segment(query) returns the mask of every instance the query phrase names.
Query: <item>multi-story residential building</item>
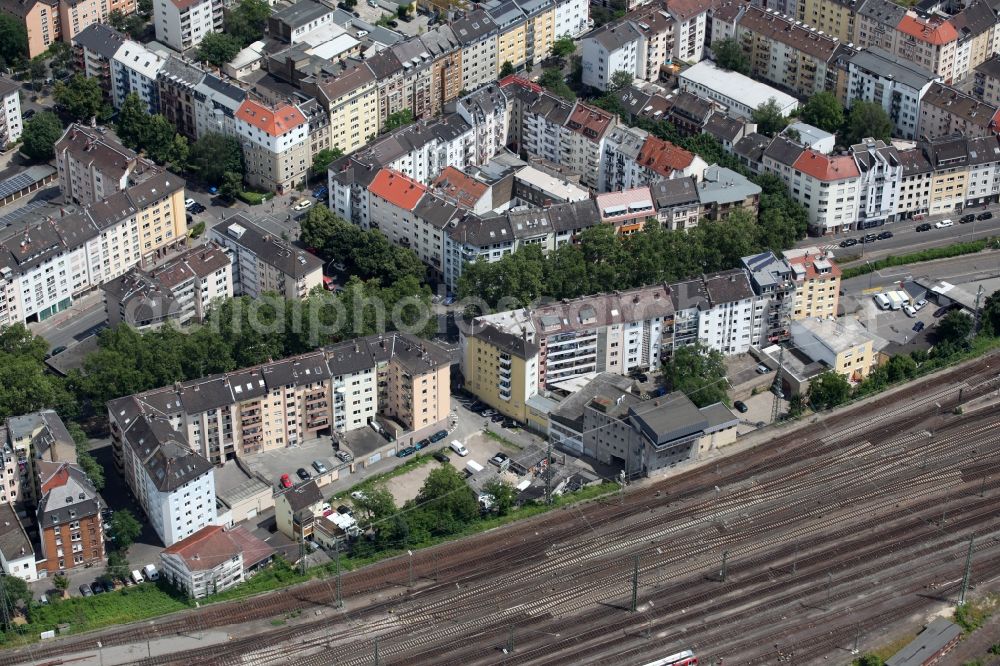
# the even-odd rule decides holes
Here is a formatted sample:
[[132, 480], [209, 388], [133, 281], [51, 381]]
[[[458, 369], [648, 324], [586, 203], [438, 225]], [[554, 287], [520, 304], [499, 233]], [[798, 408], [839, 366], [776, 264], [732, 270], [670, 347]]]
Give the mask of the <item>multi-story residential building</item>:
[[951, 82], [955, 77], [955, 66], [959, 35], [953, 24], [947, 19], [938, 15], [920, 16], [909, 10], [896, 26], [897, 36], [895, 54], [917, 66], [935, 73], [946, 82]]
[[223, 0], [161, 0], [153, 5], [153, 14], [156, 39], [181, 52], [198, 45], [207, 34], [213, 32], [223, 32]]
[[529, 66], [548, 57], [555, 38], [555, 0], [514, 0], [525, 16], [525, 51], [526, 62]]
[[647, 222], [656, 218], [656, 212], [649, 188], [644, 186], [632, 189], [606, 193], [597, 195], [596, 200], [602, 223], [612, 225], [618, 234], [628, 235], [642, 230]]
[[833, 37], [844, 43], [851, 42], [855, 29], [855, 17], [858, 4], [857, 0], [831, 0], [827, 2], [822, 0], [799, 0], [797, 7], [797, 19], [815, 29]]
[[919, 137], [927, 139], [933, 139], [957, 133], [970, 137], [992, 136], [1000, 130], [1000, 107], [980, 100], [953, 87], [935, 81], [929, 88], [923, 97], [920, 107], [920, 128]]
[[40, 463], [77, 463], [75, 443], [59, 416], [51, 409], [8, 417], [0, 428], [0, 443], [3, 447], [4, 460], [3, 497], [0, 501], [8, 504], [36, 508], [41, 497], [38, 468]]
[[184, 242], [187, 230], [184, 209], [184, 180], [162, 171], [123, 191], [112, 195], [103, 201], [83, 206], [79, 212], [60, 218], [58, 224], [48, 219], [0, 235], [0, 287], [6, 291], [6, 298], [0, 299], [0, 324], [40, 321], [71, 306], [74, 298], [121, 274], [140, 262], [149, 262]]
[[664, 228], [672, 230], [685, 230], [698, 226], [702, 210], [696, 182], [691, 177], [657, 181], [649, 186], [650, 191], [656, 211], [656, 215], [659, 222]]
[[367, 66], [362, 63], [352, 65], [336, 76], [329, 76], [314, 84], [303, 84], [303, 88], [308, 92], [315, 95], [317, 100], [329, 116], [330, 144], [338, 148], [345, 154], [352, 153], [362, 147], [376, 136], [379, 129], [378, 96], [378, 88], [375, 77]]
[[565, 124], [566, 131], [562, 135], [560, 145], [562, 159], [556, 161], [581, 175], [581, 184], [591, 187], [597, 187], [600, 171], [604, 140], [607, 132], [616, 125], [616, 116], [599, 108], [577, 102]]
[[322, 3], [311, 0], [298, 0], [297, 2], [272, 13], [268, 18], [268, 35], [287, 44], [296, 44], [302, 42], [308, 33], [319, 28], [334, 26], [335, 11]]
[[787, 179], [792, 197], [806, 208], [809, 215], [810, 232], [818, 236], [853, 229], [857, 219], [860, 196], [860, 172], [858, 166], [852, 158], [846, 155], [828, 156], [806, 149], [794, 162], [791, 177]]
[[766, 303], [766, 312], [761, 342], [769, 344], [787, 340], [790, 336], [790, 324], [792, 320], [796, 301], [796, 284], [793, 278], [793, 272], [787, 261], [774, 255], [771, 250], [758, 254], [740, 258], [741, 262], [747, 271], [755, 294]]
[[930, 202], [930, 194], [933, 170], [931, 164], [920, 147], [915, 147], [911, 149], [898, 151], [902, 169], [897, 208], [897, 219], [909, 219], [916, 215], [924, 215], [929, 212]]
[[194, 322], [203, 322], [211, 305], [234, 295], [231, 260], [228, 254], [215, 244], [211, 243], [188, 250], [151, 270], [134, 268], [122, 276], [102, 285], [107, 323], [112, 327], [124, 322], [137, 329], [161, 325], [166, 322], [172, 322], [182, 326]]
[[930, 214], [941, 214], [959, 210], [965, 204], [970, 171], [970, 156], [965, 138], [961, 136], [946, 136], [921, 143], [920, 146], [932, 169], [930, 186], [929, 209]]
[[903, 169], [897, 149], [891, 145], [887, 146], [883, 141], [867, 138], [863, 143], [852, 146], [850, 150], [859, 171], [858, 230], [882, 225], [895, 219]]
[[461, 66], [462, 90], [473, 91], [485, 84], [495, 81], [500, 68], [497, 62], [498, 29], [492, 18], [483, 9], [475, 9], [450, 25], [455, 36], [461, 45]]
[[1000, 28], [997, 24], [997, 13], [990, 3], [981, 0], [974, 0], [962, 6], [960, 11], [949, 19], [958, 35], [953, 78], [954, 82], [962, 81], [974, 73], [976, 67], [994, 55], [997, 49], [997, 41], [1000, 36]]
[[871, 47], [860, 51], [848, 60], [849, 80], [846, 99], [848, 107], [856, 100], [878, 103], [888, 114], [894, 125], [893, 136], [915, 140], [920, 134], [920, 111], [922, 99], [938, 77], [931, 72], [877, 47]]
[[112, 91], [112, 102], [115, 108], [119, 109], [129, 94], [136, 94], [150, 114], [157, 113], [159, 109], [158, 75], [166, 60], [164, 57], [131, 40], [125, 40], [116, 52], [111, 61], [113, 86]]
[[484, 164], [490, 160], [506, 146], [507, 140], [509, 109], [506, 96], [499, 86], [490, 84], [458, 100], [456, 106], [456, 113], [472, 128], [474, 140], [472, 164]]
[[504, 64], [508, 63], [516, 69], [525, 64], [527, 59], [527, 27], [524, 13], [518, 5], [512, 0], [492, 0], [482, 5], [497, 28], [497, 76], [502, 71]]
[[285, 103], [272, 108], [248, 98], [244, 101], [235, 114], [233, 134], [242, 144], [247, 183], [253, 186], [283, 193], [305, 182], [310, 162], [308, 137], [309, 125], [303, 112], [294, 105]]
[[44, 560], [40, 567], [51, 574], [55, 574], [100, 564], [105, 557], [103, 522], [101, 514], [102, 500], [82, 470], [73, 464], [39, 461], [37, 465], [40, 497], [38, 501], [36, 516]]
[[708, 30], [708, 13], [713, 3], [706, 0], [683, 0], [678, 2], [667, 2], [665, 9], [675, 23], [673, 30], [673, 47], [672, 60], [690, 63], [699, 63], [704, 56], [705, 47]]
[[974, 71], [974, 82], [972, 90], [973, 95], [989, 104], [1000, 105], [1000, 54], [985, 61], [976, 67]]
[[625, 190], [647, 184], [642, 178], [639, 156], [649, 135], [645, 130], [623, 125], [612, 128], [607, 134], [602, 155], [602, 162], [598, 184], [598, 190], [602, 192]]
[[78, 34], [93, 24], [106, 22], [110, 13], [116, 11], [126, 15], [134, 13], [136, 9], [136, 0], [112, 0], [108, 2], [96, 0], [82, 0], [75, 2], [67, 0], [6, 0], [0, 4], [0, 11], [13, 17], [24, 26], [27, 33], [28, 58], [33, 58], [45, 52], [52, 43], [61, 39], [67, 43], [72, 43]]
[[967, 151], [969, 155], [969, 173], [967, 181], [966, 200], [965, 206], [983, 205], [997, 202], [1000, 198], [1000, 147], [996, 136], [967, 139]]
[[825, 252], [816, 247], [807, 247], [788, 250], [784, 252], [784, 258], [791, 271], [791, 279], [795, 285], [794, 307], [791, 313], [791, 320], [799, 320], [811, 318], [833, 318], [837, 316], [841, 277], [841, 270], [834, 260], [831, 253]]
[[762, 188], [744, 176], [727, 168], [712, 165], [705, 168], [700, 182], [696, 182], [696, 190], [701, 210], [702, 216], [712, 221], [719, 221], [728, 218], [730, 214], [737, 210], [746, 210], [756, 220]]
[[273, 292], [287, 299], [303, 299], [314, 289], [322, 286], [322, 275], [323, 263], [319, 258], [266, 231], [241, 214], [229, 217], [226, 223], [211, 228], [208, 233], [208, 239], [227, 249], [232, 254], [232, 283], [236, 295], [248, 296], [255, 299], [266, 293]]
[[236, 113], [248, 96], [245, 90], [211, 73], [207, 74], [194, 88], [195, 124], [197, 138], [210, 133], [221, 134], [234, 134]]
[[276, 524], [278, 531], [296, 542], [311, 536], [317, 519], [322, 516], [323, 497], [315, 480], [312, 480], [281, 492], [275, 500], [275, 510]]
[[900, 33], [896, 29], [907, 13], [907, 8], [890, 0], [862, 0], [857, 5], [854, 28], [854, 33], [848, 41], [852, 42], [860, 48], [875, 47], [882, 49], [892, 54], [897, 54]]
[[832, 34], [826, 34], [819, 29], [798, 23], [794, 19], [757, 6], [748, 6], [743, 14], [737, 17], [732, 31], [747, 57], [753, 76], [805, 97], [821, 91], [830, 91], [842, 99], [846, 81], [846, 61], [855, 50]]
[[160, 575], [190, 598], [198, 599], [227, 590], [245, 581], [257, 570], [267, 565], [275, 554], [275, 549], [240, 526], [229, 531], [217, 525], [209, 525], [163, 550], [160, 555]]
[[811, 360], [820, 362], [852, 383], [860, 382], [878, 365], [877, 356], [873, 348], [873, 338], [854, 328], [850, 328], [833, 319], [806, 319], [792, 323], [792, 344]]
[[[674, 309], [669, 288], [664, 284], [610, 294], [601, 294], [531, 309], [507, 311], [478, 317], [470, 331], [462, 334], [463, 373], [471, 390], [497, 410], [516, 418], [523, 417], [524, 406], [533, 394], [545, 388], [594, 372], [628, 373], [634, 369], [655, 367], [661, 363], [663, 351], [671, 346], [670, 334]], [[518, 358], [518, 375], [513, 374], [514, 358]], [[532, 368], [536, 368], [536, 376], [530, 377]], [[480, 364], [479, 358], [491, 360]]]
[[667, 11], [662, 4], [654, 3], [630, 14], [628, 20], [641, 32], [644, 42], [644, 62], [639, 64], [639, 73], [636, 78], [652, 82], [659, 82], [664, 65], [672, 62], [676, 51], [675, 32], [677, 25], [676, 17]]
[[581, 40], [582, 52], [582, 80], [584, 84], [606, 92], [616, 72], [625, 72], [635, 78], [644, 79], [646, 75], [646, 40], [636, 25], [627, 20], [620, 23], [603, 26]]
[[169, 56], [158, 73], [158, 87], [159, 111], [173, 126], [178, 132], [192, 141], [197, 140], [196, 101], [196, 88], [207, 75], [204, 71], [174, 56]]
[[754, 110], [773, 99], [786, 117], [798, 108], [798, 100], [792, 96], [733, 71], [722, 70], [709, 61], [703, 61], [683, 71], [679, 76], [679, 89], [718, 102], [728, 108], [730, 115], [742, 118], [749, 118]]
[[376, 77], [378, 84], [378, 92], [380, 128], [385, 126], [389, 116], [409, 110], [415, 118], [424, 118], [432, 115], [433, 96], [432, 91], [433, 87], [432, 62], [430, 55], [418, 40], [399, 43], [368, 58], [366, 62]]
[[93, 129], [77, 124], [71, 124], [56, 143], [54, 149], [61, 193], [67, 201], [82, 204], [95, 203], [123, 190], [158, 171], [154, 163]]
[[[750, 346], [758, 346], [765, 331], [767, 303], [766, 299], [758, 298], [751, 286], [747, 272], [743, 267], [708, 275], [702, 278], [708, 306], [697, 313], [698, 325], [698, 340], [705, 345], [726, 355], [745, 353], [749, 351]], [[675, 310], [681, 309], [675, 305]]]
[[5, 148], [19, 139], [23, 130], [23, 124], [19, 99], [20, 86], [15, 82], [5, 77], [0, 77], [0, 147]]
[[17, 514], [12, 506], [4, 502], [0, 502], [0, 564], [4, 575], [17, 577], [27, 582], [32, 582], [38, 578], [35, 554], [30, 540]]
[[590, 27], [589, 12], [589, 2], [585, 0], [555, 0], [554, 30], [555, 40], [565, 36], [578, 37], [586, 32]]
[[463, 89], [462, 64], [462, 45], [449, 25], [440, 25], [419, 36], [419, 41], [432, 58], [431, 71], [432, 86], [431, 91], [431, 115], [439, 115], [446, 105], [458, 98]]
[[109, 101], [113, 100], [113, 77], [111, 64], [115, 54], [125, 42], [125, 35], [102, 23], [93, 23], [74, 37], [73, 42], [75, 61], [77, 70], [88, 78], [93, 78], [99, 81], [105, 99]]

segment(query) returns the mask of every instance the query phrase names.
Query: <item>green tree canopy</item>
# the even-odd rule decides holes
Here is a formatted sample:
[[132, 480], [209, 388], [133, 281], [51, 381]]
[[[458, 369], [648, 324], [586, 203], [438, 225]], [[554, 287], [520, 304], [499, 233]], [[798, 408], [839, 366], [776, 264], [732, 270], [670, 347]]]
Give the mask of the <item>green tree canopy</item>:
[[554, 94], [568, 100], [576, 100], [576, 95], [566, 82], [563, 75], [561, 68], [555, 67], [544, 69], [538, 83], [543, 87]]
[[224, 174], [228, 172], [239, 174], [243, 173], [243, 160], [242, 151], [238, 140], [233, 137], [209, 132], [190, 145], [188, 160], [190, 169], [200, 177], [204, 183], [218, 187], [222, 182]]
[[55, 114], [49, 111], [42, 111], [24, 123], [22, 135], [22, 152], [31, 159], [37, 161], [47, 161], [54, 157], [54, 145], [63, 134], [63, 125]]
[[389, 114], [388, 114], [383, 131], [388, 132], [393, 130], [413, 123], [415, 120], [411, 109], [404, 109], [403, 110]]
[[54, 89], [54, 99], [62, 111], [74, 121], [88, 121], [101, 113], [104, 103], [102, 91], [97, 78], [89, 78], [80, 74], [76, 74], [70, 80], [68, 84], [57, 82]]
[[[32, 599], [31, 591], [26, 581], [16, 576], [10, 575], [0, 576], [0, 596], [5, 604], [9, 604], [15, 606], [20, 606], [28, 602]], [[15, 614], [9, 610], [2, 614], [4, 627], [5, 630], [9, 630], [13, 625], [12, 620]]]
[[132, 546], [141, 533], [142, 527], [138, 521], [128, 509], [122, 509], [115, 512], [110, 521], [110, 534], [117, 550], [124, 553]]
[[[467, 523], [478, 516], [478, 500], [462, 474], [450, 465], [442, 465], [432, 470], [427, 477], [414, 503], [424, 512], [432, 514], [440, 521], [441, 528], [456, 523], [462, 524]], [[446, 534], [456, 530], [450, 528]]]
[[699, 342], [693, 345], [684, 346], [675, 350], [672, 357], [664, 366], [664, 378], [670, 390], [683, 392], [695, 405], [702, 407], [727, 400], [726, 389], [726, 374], [724, 358], [720, 352], [710, 348]]
[[844, 113], [843, 106], [833, 93], [826, 91], [821, 91], [811, 96], [806, 103], [800, 110], [799, 117], [802, 121], [829, 132], [836, 133], [840, 130], [844, 122]]
[[880, 139], [888, 143], [892, 139], [893, 123], [880, 104], [855, 99], [852, 104], [847, 121], [843, 139], [847, 145], [857, 144], [866, 138]]
[[493, 507], [497, 512], [501, 516], [507, 515], [513, 507], [517, 492], [515, 488], [508, 482], [501, 478], [497, 477], [487, 482], [482, 489], [483, 493], [489, 495], [493, 498]]
[[356, 515], [363, 519], [367, 524], [374, 525], [377, 530], [389, 525], [389, 520], [397, 511], [393, 494], [382, 484], [364, 489], [364, 496], [353, 500]]
[[936, 339], [940, 342], [950, 343], [954, 345], [960, 345], [965, 343], [972, 331], [973, 321], [971, 317], [965, 313], [959, 310], [952, 310], [945, 315], [938, 323], [936, 329]]
[[67, 423], [67, 430], [74, 440], [77, 456], [78, 463], [90, 480], [97, 491], [103, 490], [105, 484], [104, 469], [89, 452], [89, 439], [79, 424], [73, 422]]
[[620, 94], [623, 93], [632, 87], [634, 76], [631, 72], [624, 70], [618, 70], [612, 74], [608, 87], [609, 91], [616, 94]]
[[205, 35], [198, 47], [197, 59], [220, 67], [231, 62], [236, 55], [241, 51], [244, 45], [239, 38], [231, 34], [211, 32]]
[[331, 149], [324, 149], [315, 154], [312, 163], [311, 171], [314, 178], [321, 176], [325, 178], [330, 164], [335, 160], [343, 156], [343, 152], [338, 146]]
[[26, 58], [28, 53], [28, 38], [25, 23], [4, 12], [0, 17], [0, 58], [5, 65], [11, 66]]
[[811, 381], [808, 393], [810, 403], [813, 409], [818, 411], [834, 407], [844, 403], [849, 399], [851, 392], [851, 386], [847, 379], [832, 369], [817, 376]]
[[148, 128], [150, 121], [150, 116], [145, 105], [136, 93], [129, 93], [124, 100], [119, 110], [116, 131], [119, 138], [128, 148], [141, 149], [147, 137]]
[[752, 112], [751, 117], [752, 122], [757, 123], [758, 127], [757, 131], [762, 134], [772, 137], [784, 129], [788, 125], [788, 120], [783, 114], [778, 103], [773, 97]]
[[508, 61], [504, 61], [501, 66], [499, 77], [502, 78], [514, 74], [516, 70], [512, 64]]
[[242, 48], [247, 46], [263, 37], [268, 18], [271, 13], [271, 6], [264, 0], [242, 0], [237, 6], [227, 12], [225, 20], [225, 32], [239, 40]]
[[576, 49], [576, 44], [572, 37], [565, 35], [554, 41], [551, 51], [552, 55], [558, 58], [562, 59], [574, 53]]
[[986, 298], [981, 314], [981, 324], [982, 330], [986, 335], [996, 336], [1000, 335], [1000, 289]]
[[748, 59], [739, 43], [733, 38], [713, 40], [711, 46], [712, 51], [715, 55], [716, 64], [723, 68], [747, 75], [750, 73], [750, 64]]

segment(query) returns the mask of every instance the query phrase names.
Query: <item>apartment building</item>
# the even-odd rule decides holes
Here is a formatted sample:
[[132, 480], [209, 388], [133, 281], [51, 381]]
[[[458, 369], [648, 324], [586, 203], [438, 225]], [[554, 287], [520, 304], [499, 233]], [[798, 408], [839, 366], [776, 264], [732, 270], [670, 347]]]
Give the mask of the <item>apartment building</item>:
[[499, 85], [489, 84], [476, 91], [456, 101], [456, 113], [471, 127], [473, 135], [472, 164], [485, 164], [500, 152], [507, 144], [509, 110], [506, 96]]
[[19, 97], [20, 86], [12, 80], [5, 77], [0, 77], [0, 147], [4, 148], [17, 141], [21, 136], [23, 129], [23, 125]]
[[431, 89], [431, 115], [438, 116], [447, 105], [457, 99], [463, 90], [462, 61], [462, 45], [449, 25], [441, 24], [419, 36], [419, 43], [423, 45], [425, 53], [429, 53], [432, 59], [430, 70], [432, 84]]
[[859, 383], [878, 365], [877, 356], [873, 348], [873, 338], [856, 328], [848, 327], [833, 319], [806, 319], [792, 323], [792, 342], [796, 348], [812, 360], [821, 363], [829, 369], [839, 374], [852, 383]]
[[[769, 82], [805, 98], [821, 91], [831, 91], [840, 99], [847, 84], [846, 62], [856, 51], [846, 44], [850, 39], [841, 40], [814, 24], [800, 24], [790, 17], [756, 6], [749, 6], [742, 14], [734, 19], [733, 34], [741, 46], [750, 64], [752, 76]], [[829, 6], [840, 6], [830, 1]]]
[[36, 515], [43, 559], [37, 566], [52, 575], [101, 564], [105, 556], [104, 546], [105, 540], [101, 513], [103, 503], [99, 495], [82, 470], [73, 464], [38, 461], [37, 466], [40, 487]]
[[322, 3], [311, 0], [298, 0], [297, 2], [273, 12], [268, 18], [267, 32], [273, 38], [288, 44], [296, 44], [302, 42], [308, 33], [319, 28], [334, 26], [335, 11]]
[[7, 298], [0, 298], [0, 325], [21, 322], [41, 321], [69, 307], [75, 298], [120, 275], [140, 262], [148, 263], [185, 241], [187, 228], [184, 213], [184, 181], [175, 175], [160, 171], [137, 184], [102, 201], [84, 205], [79, 212], [60, 218], [58, 222], [42, 220], [0, 235], [0, 287]]
[[753, 289], [758, 298], [766, 302], [766, 311], [761, 339], [761, 344], [771, 344], [788, 340], [790, 336], [790, 324], [793, 318], [797, 297], [797, 287], [791, 267], [786, 259], [777, 257], [771, 250], [741, 258], [742, 265], [746, 269]]
[[35, 555], [32, 544], [17, 514], [11, 505], [0, 502], [0, 566], [4, 575], [17, 577], [29, 583], [38, 579]]
[[650, 134], [644, 130], [623, 125], [611, 128], [605, 140], [598, 186], [600, 192], [617, 191], [634, 188], [649, 183], [643, 180], [643, 170], [640, 165], [639, 156]]
[[461, 47], [461, 89], [471, 91], [496, 80], [500, 67], [497, 62], [498, 28], [488, 13], [481, 9], [475, 9], [451, 24], [451, 28]]
[[849, 59], [848, 69], [849, 73], [846, 100], [848, 107], [857, 100], [879, 104], [888, 114], [894, 125], [893, 136], [914, 140], [920, 136], [921, 104], [925, 94], [939, 77], [931, 72], [880, 48], [874, 46], [860, 51]]
[[644, 186], [632, 189], [601, 194], [595, 198], [602, 223], [612, 225], [618, 234], [628, 235], [642, 230], [647, 222], [656, 218], [656, 212], [649, 188]]
[[929, 208], [931, 214], [947, 213], [961, 209], [965, 202], [969, 177], [970, 157], [965, 139], [960, 136], [946, 136], [920, 144], [925, 156], [932, 166]]
[[159, 171], [154, 163], [93, 129], [74, 123], [69, 126], [54, 146], [60, 191], [66, 201], [80, 204], [97, 203]]
[[175, 56], [169, 56], [158, 74], [158, 85], [159, 111], [179, 133], [192, 142], [198, 139], [197, 131], [196, 88], [207, 75], [204, 71]]
[[828, 156], [806, 149], [793, 164], [794, 171], [789, 183], [791, 196], [806, 208], [809, 215], [811, 232], [818, 235], [824, 235], [852, 229], [857, 219], [860, 196], [860, 172], [858, 166], [852, 158], [846, 155]]
[[433, 63], [430, 55], [419, 41], [414, 40], [399, 43], [376, 54], [366, 61], [378, 81], [379, 127], [384, 127], [389, 116], [408, 110], [412, 113], [414, 118], [426, 118], [432, 115], [434, 85], [432, 67]]
[[497, 77], [503, 68], [505, 62], [518, 69], [527, 62], [527, 27], [524, 13], [518, 5], [512, 0], [493, 0], [482, 5], [497, 28]]
[[303, 84], [303, 89], [314, 95], [321, 106], [329, 116], [330, 144], [338, 148], [346, 155], [363, 147], [378, 134], [379, 127], [378, 100], [378, 88], [375, 77], [369, 68], [363, 64], [352, 64], [339, 75], [326, 77], [312, 85]]
[[931, 85], [922, 99], [920, 107], [920, 138], [933, 139], [957, 133], [970, 137], [981, 137], [994, 135], [1000, 128], [1000, 106], [980, 100], [953, 87], [936, 82]]
[[218, 525], [210, 525], [175, 543], [162, 551], [160, 555], [160, 575], [190, 598], [198, 599], [227, 590], [247, 580], [256, 571], [266, 566], [274, 556], [275, 549], [240, 526], [229, 531]]
[[994, 203], [1000, 200], [1000, 146], [997, 135], [988, 137], [972, 138], [966, 140], [966, 150], [969, 156], [969, 174], [967, 179], [966, 200], [965, 206], [974, 206]]
[[624, 72], [638, 79], [646, 79], [646, 40], [637, 26], [631, 20], [615, 24], [605, 25], [581, 40], [582, 54], [582, 80], [584, 84], [606, 92], [616, 72]]
[[322, 275], [323, 263], [319, 258], [266, 231], [241, 214], [232, 216], [224, 223], [209, 229], [207, 238], [230, 252], [232, 260], [232, 283], [236, 295], [258, 299], [265, 293], [274, 292], [287, 299], [303, 299], [314, 289], [322, 286]]
[[194, 99], [196, 136], [200, 138], [209, 133], [234, 135], [236, 114], [248, 96], [247, 92], [236, 85], [213, 74], [207, 73], [200, 83], [195, 85], [193, 95]]
[[933, 169], [920, 146], [898, 152], [902, 168], [902, 174], [900, 184], [897, 209], [897, 219], [910, 219], [915, 215], [924, 215], [929, 212], [932, 175]]
[[736, 210], [746, 210], [756, 219], [759, 207], [762, 188], [735, 171], [712, 164], [704, 169], [702, 178], [694, 183], [703, 218], [713, 221], [723, 221]]
[[154, 327], [169, 322], [182, 326], [195, 322], [203, 322], [211, 306], [234, 295], [230, 255], [212, 242], [189, 250], [148, 271], [134, 267], [124, 275], [102, 285], [107, 324], [112, 327], [124, 322], [136, 329]]
[[656, 211], [656, 216], [659, 222], [664, 228], [672, 230], [685, 230], [698, 226], [701, 217], [702, 211], [697, 185], [693, 179], [689, 178], [674, 179], [657, 181], [649, 186], [650, 191]]
[[834, 261], [832, 253], [822, 251], [816, 246], [786, 250], [783, 256], [791, 271], [791, 279], [795, 286], [794, 306], [790, 317], [794, 321], [811, 318], [833, 318], [837, 316], [842, 269]]
[[585, 0], [556, 0], [555, 5], [553, 34], [556, 40], [565, 36], [578, 37], [586, 32], [590, 28], [591, 24], [589, 17], [589, 2]]
[[65, 0], [4, 0], [0, 5], [0, 10], [14, 18], [25, 27], [27, 34], [28, 57], [33, 58], [44, 53], [56, 41], [61, 40], [71, 44], [77, 35], [93, 24], [106, 21], [112, 10], [127, 15], [134, 13], [136, 9], [136, 0], [112, 0], [108, 2], [101, 0], [83, 0], [76, 2]]
[[203, 38], [210, 32], [223, 32], [223, 0], [159, 0], [153, 4], [153, 20], [155, 28], [156, 39], [181, 52], [199, 45]]
[[305, 183], [311, 160], [308, 140], [309, 124], [301, 110], [294, 105], [286, 103], [271, 107], [247, 98], [235, 113], [233, 135], [241, 142], [246, 172], [245, 177], [248, 184], [281, 194]]
[[[854, 31], [849, 41], [861, 48], [877, 47], [893, 55], [898, 55], [899, 33], [896, 28], [907, 14], [907, 8], [890, 0], [861, 0], [857, 5], [855, 18]], [[926, 66], [921, 69], [930, 70]]]
[[557, 161], [581, 176], [581, 184], [590, 187], [597, 187], [605, 136], [616, 123], [616, 116], [596, 107], [577, 102], [567, 120], [564, 127], [567, 131], [562, 134], [560, 144], [562, 159]]
[[98, 79], [105, 99], [109, 101], [113, 99], [113, 86], [112, 60], [125, 41], [125, 35], [102, 23], [94, 23], [83, 30], [74, 37], [72, 41], [74, 52], [74, 58], [77, 70], [88, 78]]
[[[703, 276], [704, 292], [709, 306], [698, 312], [698, 340], [707, 346], [728, 355], [748, 352], [750, 346], [758, 346], [765, 330], [767, 303], [764, 299], [758, 298], [751, 286], [747, 272], [742, 267]], [[675, 303], [675, 310], [681, 309]]]
[[954, 82], [962, 81], [974, 74], [976, 67], [994, 55], [997, 49], [997, 40], [1000, 36], [1000, 28], [997, 24], [997, 13], [990, 3], [981, 0], [974, 0], [960, 7], [960, 11], [949, 19], [958, 34], [953, 78]]
[[719, 69], [711, 61], [703, 61], [683, 71], [679, 76], [679, 89], [715, 101], [727, 107], [730, 115], [742, 118], [749, 118], [754, 110], [773, 99], [778, 105], [784, 115], [791, 115], [798, 107], [798, 99], [736, 72]]
[[555, 0], [514, 0], [525, 17], [525, 44], [526, 50], [525, 55], [527, 64], [538, 62], [548, 57], [555, 38]]
[[112, 77], [112, 101], [114, 108], [119, 109], [129, 94], [136, 94], [150, 114], [159, 112], [159, 91], [157, 79], [160, 70], [166, 61], [164, 57], [140, 44], [126, 39], [116, 52], [111, 61]]
[[878, 226], [894, 220], [898, 206], [898, 196], [901, 183], [903, 170], [897, 149], [879, 140], [868, 138], [863, 143], [852, 146], [849, 150], [859, 170], [858, 230]]
[[797, 19], [815, 29], [833, 37], [844, 43], [850, 42], [855, 31], [855, 18], [858, 4], [858, 0], [799, 0], [797, 7]]
[[953, 24], [947, 19], [937, 15], [921, 16], [909, 10], [896, 26], [897, 36], [895, 54], [917, 66], [935, 73], [946, 82], [954, 81], [956, 72], [955, 67], [959, 35]]
[[42, 410], [32, 413], [8, 417], [0, 427], [0, 444], [3, 448], [4, 463], [0, 503], [36, 508], [41, 497], [38, 469], [41, 462], [75, 464], [77, 459], [75, 443], [59, 416], [52, 410]]
[[474, 322], [469, 334], [463, 338], [463, 366], [466, 383], [465, 388], [505, 416], [523, 422], [527, 421], [527, 401], [538, 392], [538, 345], [527, 340], [525, 335], [518, 335], [507, 332], [489, 323], [479, 324]]
[[974, 73], [974, 84], [971, 92], [974, 96], [991, 105], [1000, 106], [1000, 54], [985, 61], [976, 67]]

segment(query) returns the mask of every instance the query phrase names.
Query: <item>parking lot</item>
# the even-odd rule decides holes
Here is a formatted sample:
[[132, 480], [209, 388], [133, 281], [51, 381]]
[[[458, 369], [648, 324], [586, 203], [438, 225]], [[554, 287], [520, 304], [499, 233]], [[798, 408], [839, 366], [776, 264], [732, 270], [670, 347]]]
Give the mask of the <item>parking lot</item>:
[[[934, 315], [938, 308], [934, 303], [929, 303], [916, 313], [916, 317], [910, 317], [902, 310], [881, 310], [875, 303], [872, 296], [862, 298], [858, 315], [866, 329], [872, 333], [888, 341], [903, 345], [909, 345], [926, 347], [930, 344], [928, 337], [938, 319]], [[925, 326], [921, 331], [914, 331], [917, 322], [922, 322]]]
[[340, 474], [349, 473], [348, 466], [337, 459], [330, 436], [309, 440], [298, 446], [270, 450], [255, 454], [243, 456], [242, 460], [267, 479], [277, 488], [282, 475], [287, 473], [294, 484], [302, 481], [295, 472], [300, 468], [307, 470], [311, 476], [316, 476], [316, 471], [312, 466], [313, 460], [320, 460], [333, 475], [334, 480]]

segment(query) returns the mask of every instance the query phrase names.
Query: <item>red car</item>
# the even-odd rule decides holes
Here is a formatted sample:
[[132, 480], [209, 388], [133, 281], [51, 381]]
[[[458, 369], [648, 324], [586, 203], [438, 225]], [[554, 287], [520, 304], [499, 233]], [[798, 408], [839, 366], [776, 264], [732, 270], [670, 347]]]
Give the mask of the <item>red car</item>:
[[293, 484], [288, 474], [283, 474], [280, 478], [280, 483], [283, 488], [291, 488]]

